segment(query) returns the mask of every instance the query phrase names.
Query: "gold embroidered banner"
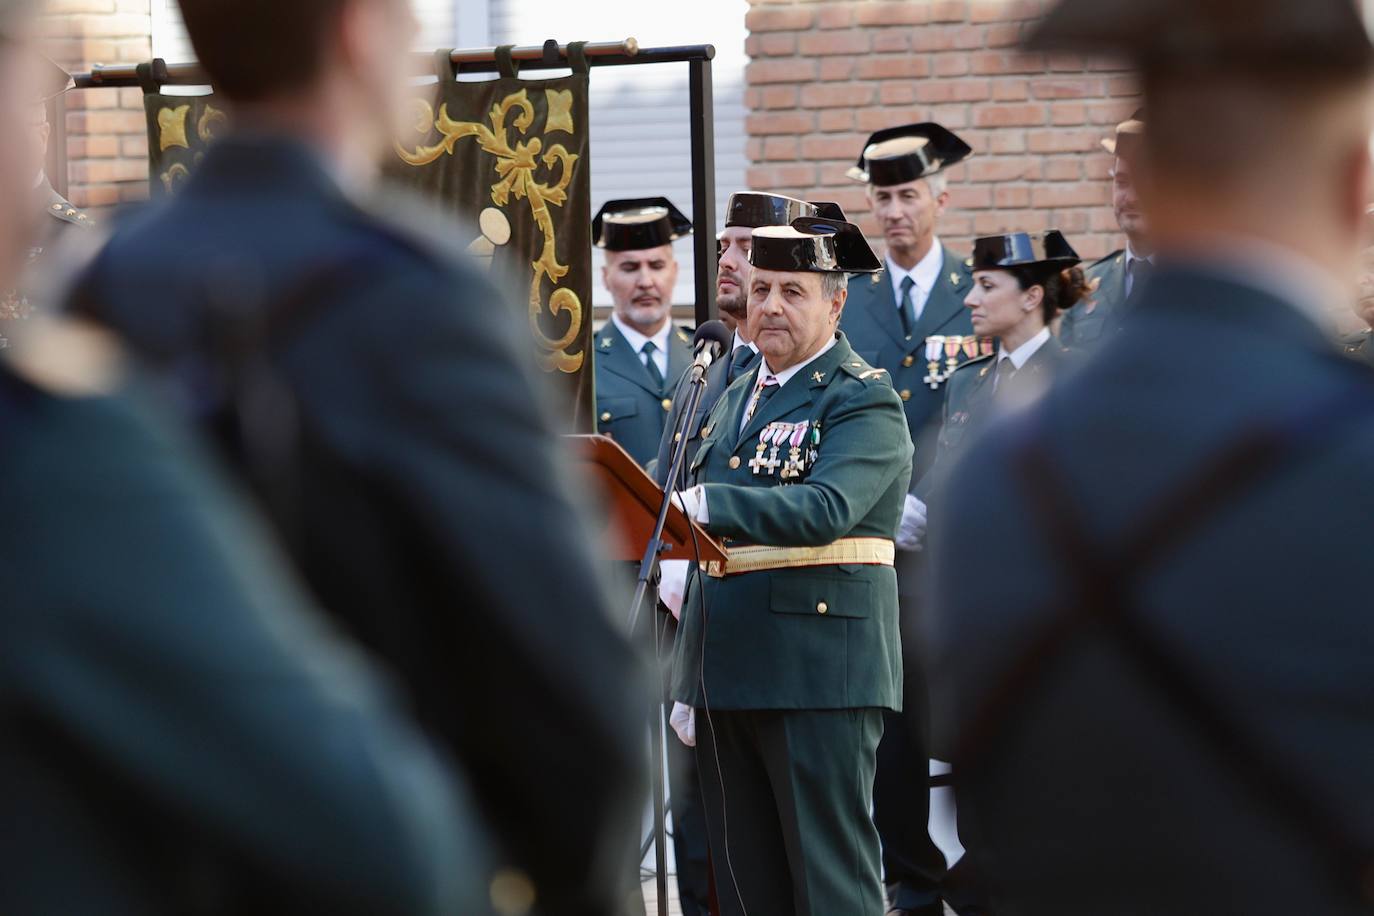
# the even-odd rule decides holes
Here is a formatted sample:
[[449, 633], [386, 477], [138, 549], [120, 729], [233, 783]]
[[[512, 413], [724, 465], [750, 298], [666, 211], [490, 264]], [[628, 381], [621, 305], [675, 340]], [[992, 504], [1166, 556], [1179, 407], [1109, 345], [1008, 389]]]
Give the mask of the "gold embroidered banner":
[[444, 207], [463, 216], [480, 233], [468, 250], [494, 269], [516, 278], [527, 298], [528, 320], [540, 366], [555, 377], [564, 417], [574, 432], [594, 432], [593, 372], [589, 355], [592, 336], [590, 206], [587, 66], [579, 46], [569, 46], [573, 75], [561, 79], [521, 81], [507, 49], [498, 49], [501, 78], [477, 82], [457, 82], [446, 50], [434, 54], [440, 82], [412, 101], [415, 131], [398, 143], [392, 175], [435, 198]]
[[202, 157], [207, 146], [216, 137], [222, 135], [227, 127], [227, 116], [217, 105], [213, 96], [171, 96], [145, 91], [144, 97], [148, 131], [150, 185], [153, 198], [173, 194], [186, 179]]

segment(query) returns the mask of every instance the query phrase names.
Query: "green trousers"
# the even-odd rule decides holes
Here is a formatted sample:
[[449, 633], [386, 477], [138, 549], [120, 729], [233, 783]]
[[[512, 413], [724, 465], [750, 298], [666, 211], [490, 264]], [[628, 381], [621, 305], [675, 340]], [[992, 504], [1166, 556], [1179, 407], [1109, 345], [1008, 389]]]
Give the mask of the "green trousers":
[[885, 912], [879, 838], [871, 817], [876, 751], [884, 727], [880, 709], [804, 711], [715, 711], [697, 710], [697, 758], [718, 898], [723, 916], [881, 916]]

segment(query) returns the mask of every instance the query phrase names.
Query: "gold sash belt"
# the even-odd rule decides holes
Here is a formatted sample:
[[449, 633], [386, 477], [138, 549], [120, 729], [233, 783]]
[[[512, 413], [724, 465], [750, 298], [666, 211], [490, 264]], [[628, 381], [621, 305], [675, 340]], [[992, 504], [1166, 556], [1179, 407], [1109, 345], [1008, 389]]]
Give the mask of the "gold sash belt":
[[834, 565], [875, 565], [894, 566], [895, 546], [891, 539], [860, 537], [840, 539], [828, 545], [813, 547], [740, 546], [728, 549], [726, 562], [713, 561], [701, 563], [701, 567], [710, 577], [721, 578], [726, 576], [766, 570]]

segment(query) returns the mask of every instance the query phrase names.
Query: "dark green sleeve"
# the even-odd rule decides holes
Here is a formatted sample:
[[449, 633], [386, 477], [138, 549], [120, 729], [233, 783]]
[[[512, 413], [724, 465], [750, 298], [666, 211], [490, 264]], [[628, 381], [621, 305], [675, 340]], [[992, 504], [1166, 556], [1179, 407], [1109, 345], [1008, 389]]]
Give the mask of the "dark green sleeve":
[[3, 662], [8, 697], [73, 737], [89, 757], [250, 861], [324, 911], [358, 913], [466, 912], [485, 897], [488, 869], [476, 817], [458, 790], [461, 783], [415, 730], [370, 666], [316, 617], [265, 545], [271, 536], [247, 520], [236, 501], [202, 470], [187, 446], [122, 399], [54, 402], [5, 460], [0, 563], [9, 567], [3, 581], [19, 584], [6, 602]]
[[803, 483], [786, 486], [748, 486], [729, 484], [704, 484], [709, 520], [707, 527], [712, 534], [736, 538], [750, 543], [780, 546], [819, 546], [846, 536], [864, 519], [899, 475], [910, 475], [912, 447], [900, 399], [885, 383], [856, 384], [856, 392], [824, 415], [818, 457]]

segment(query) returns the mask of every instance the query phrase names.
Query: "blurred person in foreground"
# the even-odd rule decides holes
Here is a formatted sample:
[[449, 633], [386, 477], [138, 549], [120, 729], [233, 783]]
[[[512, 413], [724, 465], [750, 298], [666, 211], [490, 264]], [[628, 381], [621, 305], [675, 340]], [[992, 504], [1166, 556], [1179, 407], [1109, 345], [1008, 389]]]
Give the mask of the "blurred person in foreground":
[[[368, 664], [316, 617], [234, 495], [205, 468], [197, 450], [143, 406], [111, 337], [88, 326], [57, 323], [49, 317], [26, 323], [0, 361], [0, 577], [5, 582], [0, 647], [0, 818], [7, 826], [0, 847], [0, 909], [9, 914], [88, 913], [172, 914], [294, 911], [369, 914], [489, 912], [488, 849], [457, 782]], [[32, 187], [32, 161], [23, 145], [30, 57], [22, 53], [24, 10], [10, 0], [0, 0], [0, 197], [21, 201]], [[34, 226], [31, 208], [0, 209], [0, 286], [15, 282]]]
[[1140, 67], [1150, 117], [1142, 198], [1161, 266], [1118, 334], [1033, 408], [991, 432], [960, 464], [932, 520], [937, 607], [930, 642], [938, 735], [955, 753], [956, 790], [999, 914], [1368, 913], [1374, 842], [1374, 683], [1368, 675], [1374, 637], [1365, 570], [1374, 546], [1374, 488], [1364, 482], [1374, 458], [1374, 380], [1335, 349], [1322, 317], [1353, 288], [1370, 179], [1371, 77], [1374, 49], [1351, 0], [1291, 4], [1285, 0], [1063, 0], [1031, 35], [1035, 50], [1122, 54]]
[[610, 614], [586, 530], [568, 497], [540, 386], [508, 300], [446, 243], [464, 236], [425, 207], [369, 197], [378, 161], [394, 137], [393, 114], [403, 112], [415, 18], [406, 0], [181, 0], [181, 9], [198, 58], [231, 111], [234, 130], [212, 147], [178, 196], [135, 217], [117, 233], [79, 286], [73, 307], [117, 329], [161, 380], [166, 392], [254, 489], [322, 607], [395, 669], [424, 725], [444, 739], [469, 773], [478, 799], [538, 913], [599, 914], [621, 907], [631, 886], [644, 769], [642, 735], [643, 672]]
[[1374, 210], [1367, 212], [1365, 248], [1362, 254], [1354, 311], [1356, 318], [1366, 326], [1342, 336], [1342, 344], [1348, 356], [1374, 368], [1374, 344], [1370, 343], [1374, 335]]

